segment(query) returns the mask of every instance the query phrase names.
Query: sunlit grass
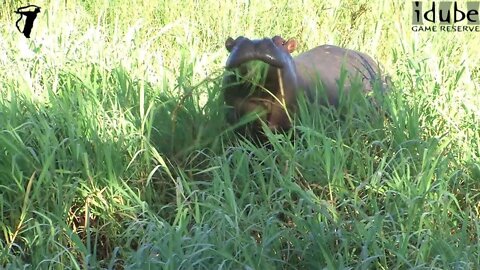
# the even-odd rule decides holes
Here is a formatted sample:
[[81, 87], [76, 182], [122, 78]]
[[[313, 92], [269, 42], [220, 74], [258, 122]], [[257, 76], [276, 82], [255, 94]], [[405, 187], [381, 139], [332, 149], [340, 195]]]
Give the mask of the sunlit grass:
[[[181, 269], [304, 269], [409, 269], [413, 268], [472, 269], [480, 268], [480, 146], [479, 33], [416, 33], [410, 30], [411, 2], [392, 1], [239, 1], [234, 3], [178, 1], [42, 1], [34, 3], [42, 7], [29, 40], [16, 31], [14, 9], [23, 4], [8, 0], [0, 13], [0, 235], [0, 268], [83, 269]], [[252, 38], [279, 35], [298, 39], [300, 52], [326, 42], [360, 50], [379, 60], [395, 85], [377, 109], [361, 96], [345, 100], [338, 110], [319, 108], [303, 102], [293, 130], [285, 135], [268, 133], [271, 147], [262, 148], [234, 135], [224, 120], [220, 84], [227, 52], [223, 45], [227, 37], [243, 35]]]

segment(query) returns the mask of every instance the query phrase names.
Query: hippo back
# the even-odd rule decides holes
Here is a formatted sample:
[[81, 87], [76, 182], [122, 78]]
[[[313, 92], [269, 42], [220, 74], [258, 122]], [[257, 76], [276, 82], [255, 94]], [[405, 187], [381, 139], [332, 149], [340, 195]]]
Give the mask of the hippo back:
[[[365, 92], [371, 91], [376, 80], [380, 79], [380, 71], [378, 66], [371, 57], [363, 53], [331, 45], [322, 45], [305, 52], [295, 57], [294, 60], [301, 87], [303, 87], [308, 98], [313, 101], [318, 99], [316, 93], [319, 88], [323, 88], [330, 105], [338, 105], [339, 97], [339, 86], [338, 82], [343, 68], [347, 75], [345, 82], [344, 80], [343, 88], [345, 92], [349, 91], [354, 80], [359, 80], [362, 84]], [[321, 80], [321, 86], [318, 84]]]

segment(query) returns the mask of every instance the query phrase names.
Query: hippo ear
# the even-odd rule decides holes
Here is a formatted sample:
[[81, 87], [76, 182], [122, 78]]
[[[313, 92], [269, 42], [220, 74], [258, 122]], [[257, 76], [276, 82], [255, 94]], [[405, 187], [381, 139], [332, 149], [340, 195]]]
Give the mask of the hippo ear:
[[236, 45], [242, 40], [246, 38], [242, 36], [238, 36], [235, 40], [233, 38], [229, 37], [227, 39], [225, 43], [225, 46], [228, 51], [231, 52]]
[[231, 52], [233, 48], [235, 45], [235, 40], [232, 38], [230, 37], [229, 36], [225, 42], [225, 46], [228, 51]]
[[290, 39], [284, 43], [284, 45], [289, 53], [291, 53], [297, 49], [297, 41], [293, 39]]
[[273, 43], [277, 46], [283, 47], [287, 52], [291, 53], [296, 50], [297, 46], [297, 44], [296, 40], [292, 39], [290, 39], [287, 41], [283, 38], [282, 37], [277, 35], [272, 38]]
[[278, 46], [283, 46], [285, 42], [285, 41], [282, 37], [277, 35], [278, 36], [274, 36], [272, 39], [273, 43]]

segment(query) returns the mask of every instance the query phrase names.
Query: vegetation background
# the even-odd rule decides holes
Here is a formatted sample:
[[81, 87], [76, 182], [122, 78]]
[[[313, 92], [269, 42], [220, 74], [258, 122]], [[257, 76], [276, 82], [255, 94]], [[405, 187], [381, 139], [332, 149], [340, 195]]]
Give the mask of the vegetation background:
[[[39, 0], [33, 3], [42, 7], [29, 40], [14, 28], [19, 15], [12, 13], [26, 2], [3, 0], [0, 16], [0, 268], [9, 269], [389, 269], [480, 269], [480, 112], [479, 107], [480, 33], [417, 32], [411, 31], [412, 9], [410, 1], [356, 0], [334, 1], [311, 0], [193, 1], [93, 1]], [[220, 90], [221, 77], [227, 54], [223, 44], [228, 36], [269, 37], [277, 34], [298, 39], [300, 52], [327, 43], [360, 50], [379, 60], [396, 85], [381, 106], [390, 117], [383, 118], [359, 100], [346, 104], [343, 118], [334, 109], [303, 107], [295, 126], [297, 140], [288, 140], [289, 135], [269, 135], [273, 149], [258, 148], [234, 135], [223, 119]]]

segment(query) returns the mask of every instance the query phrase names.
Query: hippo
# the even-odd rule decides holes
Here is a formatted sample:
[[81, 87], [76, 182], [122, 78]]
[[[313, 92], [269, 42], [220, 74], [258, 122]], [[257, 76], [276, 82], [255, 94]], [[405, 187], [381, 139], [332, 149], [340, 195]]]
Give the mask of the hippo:
[[[257, 119], [238, 128], [237, 131], [245, 135], [257, 137], [262, 131], [261, 121], [265, 122], [271, 131], [288, 131], [292, 125], [292, 118], [296, 112], [299, 95], [303, 93], [310, 103], [338, 107], [341, 93], [348, 94], [354, 84], [360, 85], [365, 93], [372, 91], [374, 85], [378, 83], [381, 90], [385, 91], [386, 83], [382, 80], [379, 65], [369, 56], [360, 52], [331, 45], [321, 45], [293, 57], [291, 53], [297, 49], [297, 42], [293, 39], [286, 40], [279, 36], [271, 38], [255, 39], [251, 40], [242, 36], [235, 39], [228, 37], [225, 43], [225, 47], [230, 54], [225, 65], [227, 71], [222, 82], [224, 101], [228, 108], [226, 119], [231, 124], [235, 124], [244, 116], [250, 113], [256, 114]], [[260, 73], [261, 80], [257, 81], [252, 81], [252, 73]], [[342, 86], [338, 83], [341, 78], [346, 78]], [[255, 68], [252, 62], [263, 68]], [[324, 95], [320, 94], [322, 90]]]

